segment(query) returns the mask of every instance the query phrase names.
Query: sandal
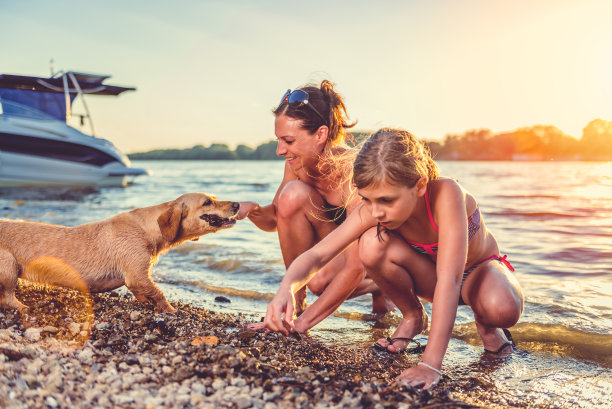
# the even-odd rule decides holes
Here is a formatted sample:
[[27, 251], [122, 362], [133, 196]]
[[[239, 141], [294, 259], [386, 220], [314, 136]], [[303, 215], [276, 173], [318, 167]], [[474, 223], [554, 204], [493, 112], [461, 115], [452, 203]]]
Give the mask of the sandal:
[[[425, 348], [420, 342], [408, 337], [397, 337], [393, 338], [387, 337], [386, 339], [389, 344], [385, 347], [381, 345], [377, 342], [373, 345], [373, 348], [379, 351], [384, 352], [395, 354], [406, 353], [410, 354], [423, 352]], [[396, 341], [408, 341], [408, 345], [415, 342], [416, 346], [411, 348], [405, 347], [396, 352], [388, 349], [388, 347]]]
[[511, 346], [513, 350], [513, 352], [517, 352], [518, 351], [516, 345], [510, 332], [508, 329], [502, 328], [502, 330], [508, 341], [502, 344], [496, 351], [490, 350], [489, 350], [485, 348], [484, 351], [486, 353], [497, 355], [501, 353], [506, 347]]

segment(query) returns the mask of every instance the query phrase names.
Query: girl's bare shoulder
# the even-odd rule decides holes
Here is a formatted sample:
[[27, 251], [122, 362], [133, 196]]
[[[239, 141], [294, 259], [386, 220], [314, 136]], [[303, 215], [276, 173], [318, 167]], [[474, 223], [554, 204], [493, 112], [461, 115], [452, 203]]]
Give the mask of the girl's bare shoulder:
[[467, 193], [459, 183], [455, 179], [444, 177], [442, 177], [437, 179], [433, 180], [428, 183], [428, 187], [430, 190], [430, 196], [449, 195], [463, 195]]
[[475, 207], [477, 203], [473, 195], [462, 186], [459, 182], [454, 179], [443, 177], [430, 182], [431, 190], [431, 194], [430, 198], [433, 201], [441, 200], [443, 202], [449, 203], [449, 201], [460, 200], [466, 203], [466, 207], [470, 209]]

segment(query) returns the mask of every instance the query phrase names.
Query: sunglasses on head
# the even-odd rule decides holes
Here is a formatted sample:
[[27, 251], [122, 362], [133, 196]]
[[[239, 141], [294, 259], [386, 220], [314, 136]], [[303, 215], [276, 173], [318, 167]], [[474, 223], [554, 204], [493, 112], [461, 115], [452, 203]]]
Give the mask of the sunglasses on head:
[[305, 105], [310, 107], [326, 124], [328, 122], [323, 115], [311, 104], [309, 104], [309, 95], [306, 91], [300, 90], [296, 90], [292, 91], [288, 89], [283, 96], [280, 102], [279, 106], [286, 102], [290, 105], [295, 106], [301, 106]]

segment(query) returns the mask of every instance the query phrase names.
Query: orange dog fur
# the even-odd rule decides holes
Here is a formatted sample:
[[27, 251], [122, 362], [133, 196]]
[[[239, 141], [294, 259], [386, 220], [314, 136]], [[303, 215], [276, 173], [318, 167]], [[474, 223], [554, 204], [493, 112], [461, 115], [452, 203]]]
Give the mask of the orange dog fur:
[[173, 201], [121, 213], [104, 220], [71, 227], [24, 221], [0, 220], [0, 307], [23, 309], [24, 305], [15, 298], [15, 288], [19, 278], [92, 292], [110, 291], [125, 285], [140, 302], [151, 301], [159, 312], [175, 312], [150, 276], [150, 270], [159, 256], [175, 246], [188, 240], [197, 240], [200, 236], [233, 226], [239, 206], [237, 202], [219, 201], [213, 196], [202, 193], [187, 193]]

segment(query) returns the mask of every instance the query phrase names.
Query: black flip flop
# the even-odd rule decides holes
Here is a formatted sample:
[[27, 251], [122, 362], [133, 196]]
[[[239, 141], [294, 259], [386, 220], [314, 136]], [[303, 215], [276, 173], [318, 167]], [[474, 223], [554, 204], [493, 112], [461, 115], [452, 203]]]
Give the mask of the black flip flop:
[[[390, 344], [386, 347], [384, 347], [378, 343], [373, 344], [373, 348], [379, 351], [388, 353], [395, 354], [405, 353], [410, 354], [423, 352], [425, 348], [420, 342], [408, 337], [397, 337], [393, 338], [387, 337], [386, 339]], [[407, 347], [401, 349], [397, 352], [390, 351], [388, 348], [389, 345], [391, 345], [396, 341], [408, 341], [408, 346], [411, 343], [415, 343], [417, 346], [409, 348]]]
[[511, 346], [514, 352], [517, 352], [518, 350], [511, 334], [509, 330], [504, 328], [501, 329], [508, 340], [508, 341], [503, 344], [495, 351], [489, 350], [485, 348], [484, 351], [487, 353], [497, 355], [501, 353], [506, 347]]

